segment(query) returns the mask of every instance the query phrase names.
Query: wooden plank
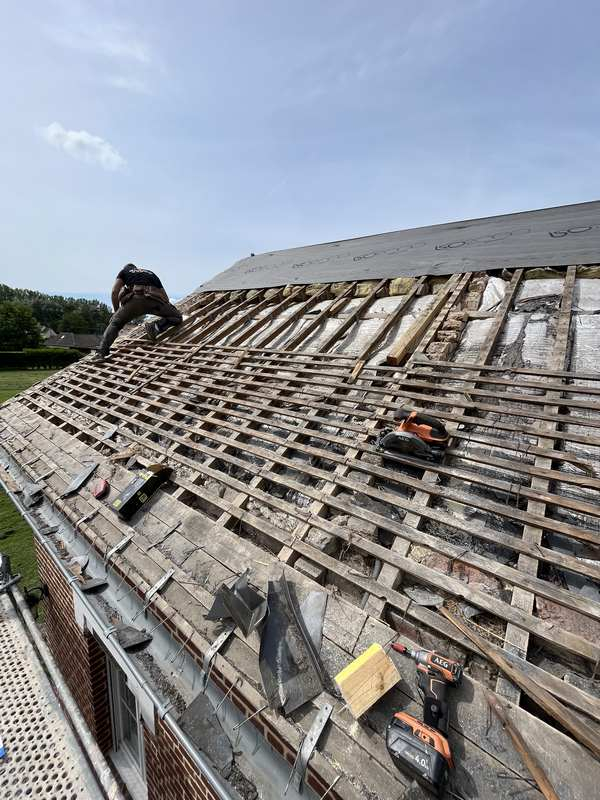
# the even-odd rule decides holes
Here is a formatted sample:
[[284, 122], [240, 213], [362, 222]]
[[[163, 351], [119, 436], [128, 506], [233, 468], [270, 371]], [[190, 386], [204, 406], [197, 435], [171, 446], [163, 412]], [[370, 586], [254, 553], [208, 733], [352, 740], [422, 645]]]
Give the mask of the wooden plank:
[[503, 727], [510, 737], [513, 744], [531, 773], [544, 796], [548, 800], [560, 800], [546, 773], [513, 723], [510, 718], [507, 710], [497, 697], [488, 691], [486, 695], [489, 705], [501, 722]]
[[584, 381], [600, 381], [600, 372], [575, 373], [568, 370], [550, 370], [538, 368], [523, 368], [484, 364], [477, 362], [468, 362], [456, 361], [456, 362], [428, 360], [426, 366], [439, 367], [444, 367], [450, 369], [463, 370], [467, 370], [486, 373], [493, 372], [509, 373], [516, 375], [528, 375], [566, 379], [578, 379]]
[[[397, 307], [383, 322], [357, 357], [356, 362], [352, 370], [351, 376], [351, 380], [355, 380], [363, 369], [369, 357], [391, 330], [398, 322], [404, 314], [407, 307], [426, 284], [426, 278], [422, 276], [413, 286], [409, 291], [398, 303]], [[457, 274], [456, 279], [455, 284], [460, 276]]]
[[[467, 374], [455, 374], [451, 371], [438, 371], [429, 367], [426, 362], [417, 362], [409, 368], [407, 364], [407, 371], [416, 377], [438, 378], [458, 382], [471, 382], [474, 376]], [[553, 390], [558, 391], [562, 394], [583, 394], [594, 396], [600, 396], [600, 387], [554, 382], [544, 379], [543, 386], [545, 391]], [[540, 391], [540, 381], [511, 379], [488, 377], [482, 375], [477, 378], [478, 385], [485, 385], [515, 387]], [[580, 379], [577, 373], [571, 373], [571, 377], [563, 380], [576, 380]], [[506, 367], [505, 372], [511, 374], [511, 368]]]
[[591, 751], [600, 760], [600, 741], [595, 730], [568, 708], [556, 700], [553, 696], [497, 652], [488, 647], [486, 641], [472, 630], [463, 622], [454, 616], [443, 607], [442, 612], [447, 619], [473, 641], [482, 653], [516, 683], [543, 709], [564, 728], [568, 730], [577, 740]]
[[440, 313], [459, 282], [461, 275], [458, 273], [451, 276], [438, 292], [432, 305], [423, 313], [418, 318], [409, 329], [402, 334], [387, 356], [387, 362], [392, 365], [398, 366], [406, 356], [413, 352], [418, 342], [422, 339], [431, 323]]
[[[570, 265], [565, 279], [555, 341], [550, 360], [550, 368], [559, 372], [568, 365], [569, 351], [569, 336], [576, 272], [576, 268]], [[506, 628], [505, 649], [515, 653], [517, 648], [523, 653], [527, 654], [530, 636], [510, 624]], [[522, 588], [514, 587], [512, 597], [512, 605], [533, 613], [535, 594]], [[499, 677], [496, 688], [497, 692], [517, 705], [521, 697], [519, 687], [512, 683], [503, 676]], [[516, 567], [529, 575], [538, 575], [538, 559], [521, 553]], [[543, 422], [538, 427], [538, 441], [548, 446], [555, 446], [551, 436], [558, 423]], [[522, 539], [534, 545], [541, 545], [543, 533], [542, 529], [527, 524], [523, 530]], [[553, 390], [546, 393], [544, 408], [553, 413], [558, 413], [560, 393]], [[543, 500], [529, 499], [526, 510], [539, 516], [545, 516], [547, 504]], [[533, 477], [530, 485], [541, 493], [548, 490], [549, 482], [546, 478]], [[537, 456], [535, 462], [538, 467], [548, 468], [551, 464], [550, 460]], [[544, 440], [543, 434], [549, 434], [548, 438]]]
[[359, 656], [335, 676], [334, 680], [342, 696], [356, 720], [360, 717], [386, 693], [402, 679], [392, 659], [387, 654], [381, 645], [374, 643]]

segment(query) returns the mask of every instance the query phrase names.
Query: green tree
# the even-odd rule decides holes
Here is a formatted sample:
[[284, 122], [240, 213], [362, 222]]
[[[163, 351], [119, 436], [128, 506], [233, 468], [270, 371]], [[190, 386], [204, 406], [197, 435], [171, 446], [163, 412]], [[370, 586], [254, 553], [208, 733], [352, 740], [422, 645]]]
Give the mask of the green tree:
[[[111, 312], [107, 305], [96, 300], [90, 300], [78, 298], [66, 298], [62, 296], [50, 295], [32, 290], [12, 288], [0, 283], [0, 301], [15, 301], [29, 306], [40, 325], [46, 326], [58, 332], [70, 331], [80, 333], [102, 333], [110, 318]], [[70, 312], [78, 312], [74, 319], [69, 317]], [[69, 323], [74, 323], [76, 329]]]
[[0, 302], [0, 350], [21, 350], [25, 348], [34, 348], [39, 346], [41, 342], [41, 334], [40, 327], [33, 314], [30, 307], [24, 304], [12, 301]]
[[58, 325], [58, 330], [62, 332], [66, 331], [74, 333], [86, 333], [90, 331], [90, 327], [89, 323], [85, 318], [82, 312], [75, 308], [70, 310], [65, 311]]

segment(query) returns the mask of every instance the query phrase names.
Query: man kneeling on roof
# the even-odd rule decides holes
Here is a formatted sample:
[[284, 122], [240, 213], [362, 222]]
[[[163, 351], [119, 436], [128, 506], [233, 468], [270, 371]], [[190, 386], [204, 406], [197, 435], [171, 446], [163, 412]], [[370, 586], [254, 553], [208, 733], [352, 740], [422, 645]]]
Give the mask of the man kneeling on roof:
[[111, 297], [114, 313], [103, 335], [99, 350], [93, 358], [94, 361], [101, 361], [108, 357], [111, 345], [125, 324], [139, 317], [149, 314], [160, 316], [159, 320], [144, 323], [148, 338], [154, 341], [158, 335], [172, 326], [181, 324], [182, 316], [178, 309], [170, 303], [169, 298], [158, 276], [149, 269], [140, 268], [130, 263], [124, 266], [118, 274], [112, 289]]

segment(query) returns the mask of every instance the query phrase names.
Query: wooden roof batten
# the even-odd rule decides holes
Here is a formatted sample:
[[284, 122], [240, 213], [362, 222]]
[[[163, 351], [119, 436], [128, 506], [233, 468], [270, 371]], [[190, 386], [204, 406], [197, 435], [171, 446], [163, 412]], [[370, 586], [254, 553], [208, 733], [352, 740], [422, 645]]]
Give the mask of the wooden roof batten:
[[[518, 267], [509, 274], [503, 301], [495, 311], [474, 362], [427, 356], [457, 315], [465, 315], [465, 301], [476, 282], [474, 273], [456, 274], [433, 287], [425, 275], [389, 304], [367, 338], [362, 332], [376, 302], [389, 295], [390, 279], [384, 278], [361, 288], [353, 281], [333, 293], [331, 285], [251, 292], [207, 293], [191, 300], [185, 325], [152, 345], [135, 337], [123, 341], [107, 364], [79, 363], [0, 407], [0, 419], [12, 437], [0, 445], [22, 464], [37, 455], [40, 464], [21, 467], [32, 479], [54, 467], [55, 473], [44, 481], [47, 494], [72, 520], [95, 508], [99, 514], [80, 530], [99, 551], [121, 537], [119, 519], [86, 492], [62, 502], [58, 496], [87, 455], [101, 461], [100, 472], [114, 469], [108, 458], [133, 445], [139, 465], [166, 460], [174, 469], [172, 484], [152, 510], [152, 527], [166, 528], [177, 514], [211, 524], [211, 536], [185, 529], [188, 556], [175, 566], [174, 586], [156, 604], [199, 639], [200, 650], [209, 641], [210, 625], [184, 610], [188, 598], [205, 610], [224, 575], [240, 574], [239, 563], [253, 563], [253, 582], [263, 590], [269, 573], [284, 563], [296, 580], [310, 584], [313, 573], [329, 594], [324, 643], [326, 664], [344, 665], [372, 642], [421, 631], [425, 640], [467, 658], [481, 657], [479, 649], [434, 609], [414, 603], [403, 590], [411, 583], [441, 593], [452, 609], [464, 602], [479, 609], [489, 642], [558, 700], [597, 724], [600, 720], [600, 701], [584, 689], [566, 682], [527, 657], [530, 641], [569, 663], [576, 659], [590, 676], [600, 661], [600, 643], [585, 634], [551, 626], [535, 614], [535, 596], [600, 624], [600, 604], [553, 582], [542, 565], [599, 580], [600, 563], [551, 548], [545, 537], [551, 533], [594, 549], [599, 545], [598, 506], [592, 500], [600, 482], [590, 471], [580, 445], [600, 454], [599, 376], [568, 371], [568, 343], [576, 269], [566, 270], [556, 338], [556, 357], [543, 368], [500, 369], [494, 357], [526, 273]], [[359, 799], [363, 787], [399, 795], [408, 781], [391, 765], [376, 721], [375, 738], [350, 725], [346, 710], [335, 709], [330, 740], [314, 763], [324, 781], [336, 779], [335, 759], [345, 772], [333, 796]], [[427, 465], [407, 457], [400, 469], [381, 461], [375, 437], [402, 403], [428, 410], [447, 421], [453, 438], [444, 463]], [[499, 796], [495, 772], [499, 762], [513, 774], [528, 777], [522, 765], [499, 741], [490, 743], [479, 725], [467, 737], [465, 725], [480, 712], [484, 689], [468, 679], [474, 705], [459, 702], [452, 732], [470, 769], [481, 771], [481, 797]], [[265, 703], [257, 686], [253, 647], [237, 631], [231, 648], [218, 658], [217, 669], [242, 680], [243, 690], [259, 709]], [[171, 565], [168, 541], [154, 543], [141, 524], [126, 560], [142, 586], [151, 584], [155, 571]], [[282, 720], [266, 709], [259, 719], [282, 730], [295, 746], [308, 729], [316, 703], [302, 720]], [[401, 669], [407, 681], [387, 701], [418, 713], [412, 670]], [[456, 577], [455, 565], [508, 586], [512, 599]], [[587, 767], [586, 751], [546, 725], [555, 747], [568, 747], [583, 776]], [[448, 505], [480, 514], [482, 505], [499, 520], [498, 526], [446, 512]], [[545, 724], [518, 708], [512, 712], [526, 731]], [[504, 441], [503, 429], [530, 439], [523, 455], [518, 440]], [[130, 479], [119, 466], [109, 481], [119, 489]], [[507, 564], [496, 561], [494, 548], [499, 545], [514, 554]], [[450, 571], [415, 554], [415, 548], [450, 564]], [[415, 311], [418, 296], [428, 290], [432, 297], [424, 310]], [[118, 440], [102, 440], [105, 428], [119, 424]], [[518, 693], [504, 680], [497, 688], [518, 702]], [[453, 530], [459, 543], [437, 532], [436, 525]], [[477, 550], [460, 545], [464, 535], [479, 542]], [[564, 481], [574, 492], [558, 492], [553, 484]], [[316, 531], [329, 542], [325, 550], [318, 549]], [[205, 590], [188, 583], [206, 578]], [[472, 448], [479, 439], [488, 449]], [[340, 623], [340, 607], [349, 623]]]

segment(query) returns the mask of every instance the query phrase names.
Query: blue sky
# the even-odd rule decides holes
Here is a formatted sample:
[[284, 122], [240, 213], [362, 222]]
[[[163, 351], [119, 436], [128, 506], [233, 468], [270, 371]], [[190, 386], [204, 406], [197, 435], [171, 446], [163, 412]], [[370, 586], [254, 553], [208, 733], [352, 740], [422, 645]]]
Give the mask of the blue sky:
[[0, 283], [66, 293], [106, 292], [121, 265], [130, 260], [157, 270], [172, 296], [180, 296], [249, 253], [459, 219], [595, 199], [600, 195], [600, 51], [598, 47], [600, 8], [595, 1], [571, 3], [533, 0], [357, 1], [283, 1], [101, 0], [31, 0], [25, 3], [4, 3], [0, 40], [0, 89], [4, 110], [0, 124]]

